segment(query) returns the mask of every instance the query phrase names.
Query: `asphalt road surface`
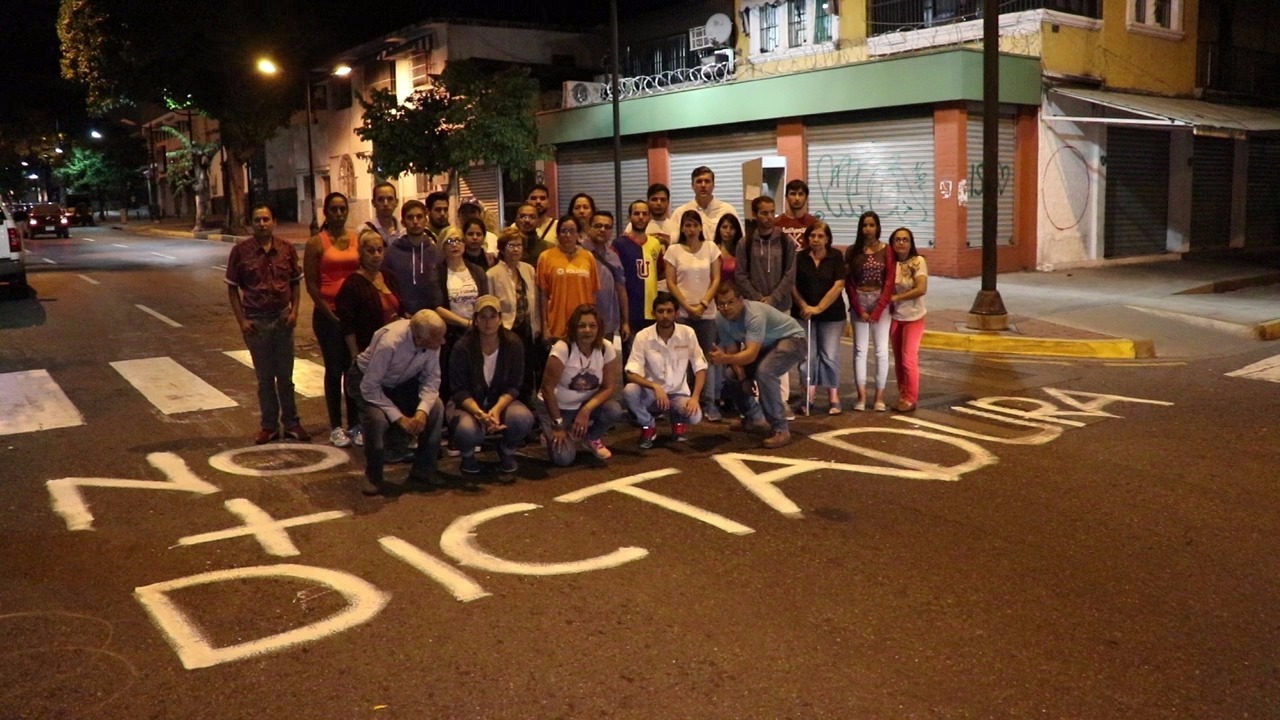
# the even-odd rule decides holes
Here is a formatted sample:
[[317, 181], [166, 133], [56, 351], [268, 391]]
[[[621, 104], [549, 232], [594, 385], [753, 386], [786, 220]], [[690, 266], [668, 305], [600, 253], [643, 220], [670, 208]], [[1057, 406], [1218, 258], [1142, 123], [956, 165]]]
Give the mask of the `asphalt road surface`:
[[[1280, 716], [1280, 444], [1276, 440], [1280, 373], [1266, 365], [1280, 345], [1251, 344], [1185, 363], [1012, 360], [926, 352], [921, 412], [822, 414], [793, 423], [799, 441], [777, 452], [720, 424], [694, 427], [692, 442], [639, 451], [632, 427], [614, 430], [613, 461], [550, 469], [536, 446], [526, 453], [517, 482], [365, 498], [356, 489], [363, 459], [317, 440], [308, 447], [252, 447], [257, 414], [252, 371], [231, 354], [243, 350], [220, 278], [230, 245], [88, 229], [67, 240], [33, 240], [32, 298], [0, 302], [0, 718], [1272, 718]], [[322, 398], [302, 396], [302, 420], [316, 436], [327, 435]], [[319, 364], [306, 302], [295, 353]]]

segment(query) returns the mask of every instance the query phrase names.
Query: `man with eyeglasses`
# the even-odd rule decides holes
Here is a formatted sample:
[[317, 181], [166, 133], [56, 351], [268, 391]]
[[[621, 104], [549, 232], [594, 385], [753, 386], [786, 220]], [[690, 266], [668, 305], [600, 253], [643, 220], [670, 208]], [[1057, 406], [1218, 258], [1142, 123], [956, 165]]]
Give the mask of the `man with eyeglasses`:
[[614, 226], [614, 218], [611, 212], [601, 210], [593, 215], [584, 245], [596, 259], [599, 288], [596, 293], [596, 302], [603, 336], [612, 342], [616, 342], [615, 337], [620, 335], [623, 343], [629, 346], [631, 335], [629, 320], [629, 307], [625, 275], [620, 257], [610, 243]]
[[395, 215], [396, 209], [399, 203], [395, 185], [388, 181], [381, 181], [374, 186], [372, 202], [375, 216], [373, 220], [366, 222], [366, 226], [378, 232], [382, 237], [386, 246], [390, 247], [395, 240], [404, 234], [402, 228]]

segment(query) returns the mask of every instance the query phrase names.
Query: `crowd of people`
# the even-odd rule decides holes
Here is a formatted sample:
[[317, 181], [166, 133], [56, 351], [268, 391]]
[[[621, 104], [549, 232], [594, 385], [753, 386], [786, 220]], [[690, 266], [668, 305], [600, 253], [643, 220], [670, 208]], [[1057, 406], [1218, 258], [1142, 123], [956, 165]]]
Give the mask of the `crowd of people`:
[[[756, 197], [746, 224], [733, 206], [714, 196], [715, 174], [709, 167], [692, 171], [693, 201], [671, 210], [669, 188], [657, 183], [628, 207], [625, 223], [581, 193], [570, 198], [565, 215], [555, 217], [546, 186], [535, 185], [509, 227], [492, 232], [477, 201], [465, 200], [450, 223], [449, 198], [443, 191], [400, 203], [393, 183], [375, 185], [372, 221], [350, 228], [348, 198], [336, 192], [324, 197], [322, 230], [308, 241], [301, 260], [291, 244], [276, 237], [274, 212], [264, 204], [252, 208], [253, 235], [232, 248], [226, 274], [230, 303], [254, 363], [262, 415], [256, 442], [311, 439], [299, 419], [293, 389], [293, 338], [303, 288], [313, 302], [312, 329], [322, 356], [330, 444], [364, 449], [366, 495], [385, 491], [385, 465], [410, 461], [409, 481], [442, 485], [436, 466], [441, 451], [460, 456], [460, 471], [469, 476], [487, 471], [476, 455], [487, 445], [496, 452], [500, 482], [518, 470], [517, 450], [539, 438], [552, 464], [568, 467], [582, 450], [603, 461], [612, 457], [605, 438], [629, 415], [639, 427], [639, 448], [653, 448], [664, 418], [674, 442], [686, 441], [689, 426], [737, 413], [742, 430], [761, 434], [766, 449], [791, 443], [789, 420], [814, 411], [818, 391], [825, 388], [828, 414], [841, 414], [839, 344], [848, 320], [853, 325], [856, 410], [885, 411], [889, 345], [894, 350], [899, 412], [911, 412], [918, 401], [918, 354], [924, 326], [927, 267], [908, 228], [898, 228], [883, 242], [877, 213], [863, 213], [851, 245], [839, 253], [830, 225], [808, 213], [808, 186], [799, 179], [787, 183], [783, 214], [772, 197]], [[872, 345], [876, 354], [875, 395], [868, 394], [867, 360]], [[804, 384], [798, 401], [790, 403], [791, 372]]]

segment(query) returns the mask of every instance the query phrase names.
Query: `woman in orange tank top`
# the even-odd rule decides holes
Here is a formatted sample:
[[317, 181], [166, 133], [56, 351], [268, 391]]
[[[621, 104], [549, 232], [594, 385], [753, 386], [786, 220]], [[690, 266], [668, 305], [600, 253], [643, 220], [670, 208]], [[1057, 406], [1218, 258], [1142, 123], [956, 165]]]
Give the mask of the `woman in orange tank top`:
[[336, 297], [347, 277], [359, 269], [359, 248], [356, 234], [346, 228], [349, 207], [347, 197], [341, 193], [333, 192], [325, 196], [323, 207], [325, 222], [319, 234], [309, 239], [304, 254], [304, 274], [307, 291], [314, 304], [312, 328], [321, 351], [325, 367], [324, 388], [331, 430], [330, 439], [337, 448], [363, 444], [360, 428], [358, 410], [350, 399], [346, 399], [347, 421], [345, 427], [342, 421], [343, 391], [343, 374], [350, 368], [353, 359], [346, 344], [335, 308]]

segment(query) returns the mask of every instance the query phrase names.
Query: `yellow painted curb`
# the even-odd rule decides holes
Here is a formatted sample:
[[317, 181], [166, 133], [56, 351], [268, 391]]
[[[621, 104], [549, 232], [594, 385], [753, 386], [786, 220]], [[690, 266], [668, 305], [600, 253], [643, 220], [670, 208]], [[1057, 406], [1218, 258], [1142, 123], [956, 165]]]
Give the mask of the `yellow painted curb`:
[[1259, 323], [1254, 326], [1254, 334], [1258, 339], [1267, 341], [1280, 339], [1280, 320], [1275, 320], [1262, 323]]
[[1154, 345], [1148, 340], [1114, 339], [1103, 340], [1061, 339], [1026, 337], [1014, 337], [996, 334], [957, 333], [925, 331], [920, 347], [929, 349], [976, 353], [1053, 356], [1084, 358], [1115, 359], [1127, 359], [1155, 357]]

